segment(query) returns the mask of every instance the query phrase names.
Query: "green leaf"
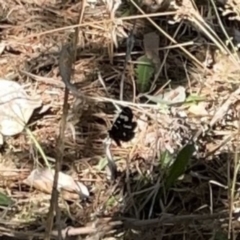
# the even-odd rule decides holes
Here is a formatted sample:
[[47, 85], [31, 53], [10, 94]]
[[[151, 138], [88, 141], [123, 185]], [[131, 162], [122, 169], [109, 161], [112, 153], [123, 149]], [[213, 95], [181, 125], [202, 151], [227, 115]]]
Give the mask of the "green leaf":
[[166, 179], [166, 183], [165, 185], [166, 189], [170, 188], [180, 176], [184, 173], [187, 166], [195, 150], [195, 148], [194, 144], [186, 144], [188, 145], [184, 146], [178, 154], [178, 155], [175, 161], [172, 165], [169, 171], [169, 173]]
[[97, 170], [101, 171], [105, 168], [108, 163], [108, 162], [106, 158], [101, 158], [97, 166], [96, 165]]
[[189, 95], [185, 101], [186, 106], [187, 105], [193, 103], [202, 102], [200, 101], [204, 101], [207, 99], [204, 97], [200, 96], [196, 94], [191, 94], [193, 95]]
[[111, 196], [108, 200], [106, 204], [109, 208], [110, 207], [114, 206], [116, 202], [116, 198], [113, 196]]
[[136, 60], [140, 63], [137, 64], [136, 72], [137, 76], [137, 87], [140, 93], [141, 92], [147, 92], [150, 86], [150, 81], [154, 73], [154, 66], [151, 60], [150, 60], [144, 55], [140, 57]]
[[130, 16], [131, 12], [131, 10], [129, 9], [127, 9], [123, 11], [121, 15], [121, 17], [123, 17]]
[[7, 196], [4, 194], [0, 192], [0, 206], [8, 206], [12, 204], [12, 200]]
[[160, 159], [160, 163], [162, 168], [165, 169], [169, 167], [172, 163], [173, 159], [172, 156], [168, 150], [165, 150], [162, 154], [161, 152]]
[[217, 240], [228, 240], [227, 234], [226, 234], [222, 232], [218, 231], [217, 233], [216, 231], [214, 238], [212, 239]]

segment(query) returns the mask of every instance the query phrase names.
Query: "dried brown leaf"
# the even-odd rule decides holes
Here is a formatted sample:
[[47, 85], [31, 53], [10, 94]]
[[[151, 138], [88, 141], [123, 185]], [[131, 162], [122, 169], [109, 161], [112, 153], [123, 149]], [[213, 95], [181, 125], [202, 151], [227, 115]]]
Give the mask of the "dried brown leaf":
[[238, 98], [237, 98], [240, 93], [240, 88], [239, 88], [234, 92], [230, 95], [230, 96], [225, 102], [215, 113], [210, 123], [210, 126], [212, 126], [221, 119], [222, 119], [229, 109], [231, 105], [235, 103], [236, 101], [237, 103]]
[[152, 60], [152, 61], [154, 64], [156, 69], [158, 69], [159, 66], [160, 68], [160, 61], [158, 49], [159, 47], [159, 35], [154, 32], [150, 32], [150, 33], [144, 35], [144, 45], [145, 55], [146, 55], [148, 59]]

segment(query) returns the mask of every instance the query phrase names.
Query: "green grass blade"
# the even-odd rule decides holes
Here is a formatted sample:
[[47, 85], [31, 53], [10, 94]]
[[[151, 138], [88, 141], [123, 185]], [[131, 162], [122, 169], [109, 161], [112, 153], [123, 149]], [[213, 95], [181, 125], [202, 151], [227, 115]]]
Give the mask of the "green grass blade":
[[182, 174], [184, 173], [187, 166], [195, 150], [195, 148], [194, 144], [188, 144], [182, 148], [180, 152], [179, 152], [175, 161], [172, 165], [169, 171], [169, 173], [167, 177], [165, 185], [166, 189], [169, 189]]
[[155, 70], [154, 71], [154, 66], [151, 60], [150, 60], [144, 55], [140, 57], [136, 60], [139, 62], [136, 69], [137, 81], [137, 85], [138, 91], [142, 93], [147, 91], [149, 90], [151, 78], [152, 78]]
[[0, 192], [0, 206], [8, 206], [12, 204], [12, 202], [11, 198], [10, 198], [6, 195]]

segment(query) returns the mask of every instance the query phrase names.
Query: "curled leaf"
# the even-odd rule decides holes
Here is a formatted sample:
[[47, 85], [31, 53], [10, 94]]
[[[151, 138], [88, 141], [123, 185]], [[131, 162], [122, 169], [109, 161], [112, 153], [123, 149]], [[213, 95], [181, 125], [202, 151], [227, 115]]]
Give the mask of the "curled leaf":
[[[30, 175], [23, 182], [27, 185], [32, 186], [39, 190], [50, 194], [52, 192], [52, 188], [53, 184], [55, 171], [54, 170], [46, 169], [37, 169], [32, 171]], [[89, 192], [86, 186], [80, 182], [76, 181], [70, 176], [59, 171], [59, 175], [57, 189], [59, 191], [63, 191], [71, 193], [76, 193], [78, 194], [80, 198], [85, 198], [89, 197]]]
[[22, 86], [21, 86], [16, 82], [3, 79], [0, 79], [0, 133], [5, 136], [12, 136], [17, 134], [22, 131], [29, 120], [34, 110], [35, 109], [41, 106], [42, 102], [39, 97], [32, 98], [27, 95]]
[[182, 103], [185, 101], [186, 97], [186, 91], [184, 87], [182, 86], [180, 86], [175, 89], [168, 91], [167, 91], [156, 96], [153, 96], [145, 94], [144, 96], [148, 98], [151, 101], [157, 103], [169, 105], [171, 104]]

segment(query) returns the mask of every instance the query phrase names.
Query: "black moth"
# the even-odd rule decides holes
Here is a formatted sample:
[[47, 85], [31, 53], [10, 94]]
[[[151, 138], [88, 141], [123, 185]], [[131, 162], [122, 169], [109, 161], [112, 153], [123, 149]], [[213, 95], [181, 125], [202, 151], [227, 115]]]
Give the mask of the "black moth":
[[109, 130], [109, 134], [110, 138], [114, 140], [117, 144], [118, 146], [122, 146], [121, 145], [120, 141], [127, 142], [131, 140], [134, 136], [134, 131], [137, 125], [137, 123], [133, 121], [133, 115], [132, 110], [128, 107], [124, 107], [119, 115], [113, 124], [111, 129]]

